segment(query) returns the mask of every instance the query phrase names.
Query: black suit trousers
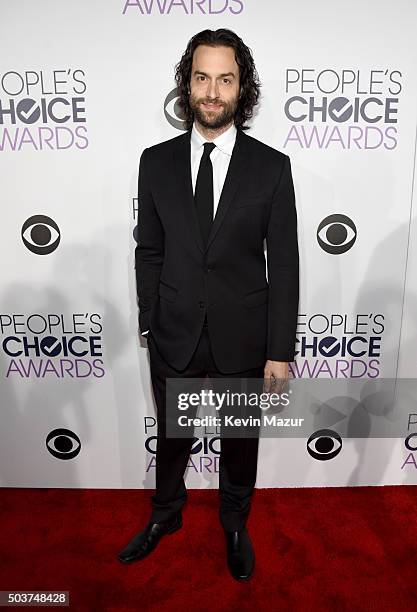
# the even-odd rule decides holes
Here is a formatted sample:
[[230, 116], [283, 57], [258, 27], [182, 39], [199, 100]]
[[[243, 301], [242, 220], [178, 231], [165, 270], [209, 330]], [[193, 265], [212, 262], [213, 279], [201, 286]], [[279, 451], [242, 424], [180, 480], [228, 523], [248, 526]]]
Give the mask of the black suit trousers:
[[[184, 475], [194, 438], [175, 438], [166, 436], [166, 378], [182, 377], [187, 378], [218, 378], [222, 377], [233, 378], [237, 377], [263, 379], [265, 362], [255, 368], [230, 374], [225, 374], [219, 371], [214, 360], [206, 321], [204, 325], [196, 348], [187, 366], [181, 371], [174, 369], [162, 358], [151, 332], [147, 335], [150, 360], [150, 368], [153, 391], [157, 409], [157, 422], [158, 426], [156, 460], [156, 490], [152, 498], [152, 511], [151, 520], [158, 522], [165, 520], [181, 509], [186, 501], [187, 497]], [[220, 502], [219, 515], [220, 521], [225, 530], [230, 531], [241, 530], [245, 525], [250, 511], [252, 495], [256, 480], [259, 437], [246, 437], [234, 438], [220, 437], [221, 448], [219, 462], [219, 492]]]

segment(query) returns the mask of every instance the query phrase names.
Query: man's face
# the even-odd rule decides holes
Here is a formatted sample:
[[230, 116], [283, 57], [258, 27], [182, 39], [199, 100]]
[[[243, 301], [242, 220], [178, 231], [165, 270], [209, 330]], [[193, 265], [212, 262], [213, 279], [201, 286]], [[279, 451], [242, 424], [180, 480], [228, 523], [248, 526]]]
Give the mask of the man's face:
[[240, 87], [239, 76], [239, 67], [236, 62], [233, 48], [222, 46], [212, 47], [205, 45], [200, 45], [194, 50], [190, 84], [190, 94], [189, 103], [198, 122], [205, 128], [218, 129], [231, 123], [236, 112]]

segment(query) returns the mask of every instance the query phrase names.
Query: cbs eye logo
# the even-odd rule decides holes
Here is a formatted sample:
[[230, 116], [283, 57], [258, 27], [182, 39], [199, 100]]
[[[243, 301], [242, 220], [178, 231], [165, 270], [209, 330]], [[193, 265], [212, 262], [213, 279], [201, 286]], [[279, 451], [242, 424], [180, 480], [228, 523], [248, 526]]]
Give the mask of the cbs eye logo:
[[333, 214], [322, 220], [317, 229], [317, 240], [322, 249], [328, 253], [333, 254], [341, 254], [346, 252], [352, 247], [356, 240], [357, 232], [354, 222], [347, 216], [340, 214]]
[[46, 255], [51, 253], [56, 250], [60, 242], [61, 237], [59, 227], [50, 217], [43, 215], [34, 215], [26, 220], [22, 227], [21, 233], [23, 242], [28, 249], [33, 253], [41, 255]]
[[73, 432], [67, 429], [60, 428], [54, 430], [49, 433], [46, 439], [46, 446], [48, 451], [56, 458], [64, 460], [68, 460], [76, 457], [79, 453], [81, 449], [81, 442], [78, 436]]
[[181, 109], [178, 103], [179, 96], [177, 87], [173, 89], [173, 90], [169, 92], [165, 99], [164, 104], [164, 114], [166, 119], [171, 126], [177, 129], [181, 130], [186, 131], [186, 127], [184, 117]]
[[326, 461], [332, 459], [338, 455], [342, 447], [342, 439], [338, 433], [329, 429], [322, 429], [313, 433], [309, 438], [307, 442], [307, 452], [314, 458], [321, 461]]

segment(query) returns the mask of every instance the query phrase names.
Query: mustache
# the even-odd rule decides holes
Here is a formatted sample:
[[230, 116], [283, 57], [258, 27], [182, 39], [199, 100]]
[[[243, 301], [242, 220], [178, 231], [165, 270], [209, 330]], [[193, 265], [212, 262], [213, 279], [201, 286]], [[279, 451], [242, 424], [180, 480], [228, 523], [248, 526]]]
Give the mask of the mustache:
[[210, 104], [224, 105], [222, 104], [224, 103], [218, 100], [199, 100], [199, 103]]

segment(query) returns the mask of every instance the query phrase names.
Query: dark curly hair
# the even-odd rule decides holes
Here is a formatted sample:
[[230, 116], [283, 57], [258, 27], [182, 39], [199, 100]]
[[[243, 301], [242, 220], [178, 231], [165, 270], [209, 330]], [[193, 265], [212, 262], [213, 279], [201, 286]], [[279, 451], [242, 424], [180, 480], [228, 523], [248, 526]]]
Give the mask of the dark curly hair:
[[235, 126], [245, 130], [249, 128], [243, 124], [253, 116], [253, 110], [258, 101], [261, 85], [250, 48], [246, 46], [240, 37], [229, 29], [222, 28], [215, 30], [206, 29], [198, 33], [191, 38], [184, 53], [175, 68], [175, 79], [179, 96], [177, 103], [183, 114], [187, 130], [192, 128], [194, 113], [189, 104], [189, 89], [193, 57], [194, 52], [198, 45], [219, 46], [226, 46], [234, 49], [236, 61], [239, 67], [240, 94], [234, 119]]

